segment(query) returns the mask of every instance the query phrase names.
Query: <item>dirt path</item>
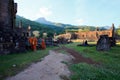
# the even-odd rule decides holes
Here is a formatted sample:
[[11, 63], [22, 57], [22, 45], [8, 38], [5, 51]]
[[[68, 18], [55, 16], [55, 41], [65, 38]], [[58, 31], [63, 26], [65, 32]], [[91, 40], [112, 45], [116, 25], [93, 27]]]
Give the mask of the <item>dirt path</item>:
[[60, 63], [63, 61], [68, 62], [72, 60], [72, 57], [69, 55], [64, 54], [60, 53], [57, 53], [53, 51], [49, 51], [49, 55], [45, 57], [42, 61], [32, 65], [28, 68], [26, 69], [22, 72], [21, 72], [15, 76], [7, 78], [6, 80], [62, 80], [60, 76], [64, 76], [69, 77], [70, 75], [70, 71], [69, 71], [67, 66], [63, 63]]
[[[15, 76], [7, 78], [6, 80], [63, 80], [62, 78], [68, 78], [66, 79], [65, 80], [69, 80], [68, 77], [69, 77], [71, 73], [70, 72], [66, 64], [62, 63], [65, 62], [75, 61], [74, 62], [74, 63], [78, 63], [83, 62], [90, 64], [100, 64], [96, 62], [89, 58], [86, 58], [84, 57], [74, 50], [63, 46], [59, 47], [61, 48], [56, 49], [53, 51], [49, 51], [49, 55], [45, 57], [42, 61], [32, 65], [28, 68], [21, 72]], [[70, 54], [65, 54], [59, 53], [58, 54], [59, 50], [63, 50], [69, 53]]]
[[61, 48], [55, 49], [55, 51], [64, 50], [74, 57], [74, 63], [78, 63], [83, 62], [90, 64], [99, 64], [99, 63], [94, 61], [90, 58], [86, 58], [84, 57], [76, 51], [72, 49], [68, 48], [64, 46], [59, 47]]

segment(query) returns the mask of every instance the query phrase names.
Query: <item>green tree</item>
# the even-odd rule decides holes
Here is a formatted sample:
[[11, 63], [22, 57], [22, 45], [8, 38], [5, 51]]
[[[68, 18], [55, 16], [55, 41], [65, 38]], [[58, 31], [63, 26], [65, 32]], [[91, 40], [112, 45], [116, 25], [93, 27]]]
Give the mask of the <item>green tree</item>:
[[116, 31], [116, 32], [120, 37], [120, 29], [119, 27]]

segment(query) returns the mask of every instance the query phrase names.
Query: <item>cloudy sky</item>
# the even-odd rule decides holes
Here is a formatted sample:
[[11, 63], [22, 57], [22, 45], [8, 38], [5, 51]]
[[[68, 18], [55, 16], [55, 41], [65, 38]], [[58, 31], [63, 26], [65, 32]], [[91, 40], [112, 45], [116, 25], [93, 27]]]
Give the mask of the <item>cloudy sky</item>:
[[18, 12], [17, 14], [24, 17], [28, 19], [35, 20], [38, 18], [43, 17], [50, 21], [64, 23], [68, 24], [81, 25], [99, 26], [111, 26], [112, 23], [115, 23], [115, 25], [117, 28], [120, 24], [120, 0], [16, 0], [14, 1], [18, 3]]

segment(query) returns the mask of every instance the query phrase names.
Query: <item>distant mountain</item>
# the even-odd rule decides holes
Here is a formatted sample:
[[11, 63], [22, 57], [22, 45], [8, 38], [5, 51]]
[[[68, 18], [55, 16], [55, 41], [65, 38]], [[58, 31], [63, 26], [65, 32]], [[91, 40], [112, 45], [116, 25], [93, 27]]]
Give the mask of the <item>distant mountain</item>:
[[42, 24], [53, 25], [53, 23], [49, 21], [47, 21], [44, 17], [40, 17], [42, 18], [39, 18], [36, 20], [35, 21]]
[[61, 23], [53, 22], [47, 20], [43, 17], [40, 18], [38, 18], [38, 19], [34, 21], [42, 24], [50, 25], [63, 28], [70, 27], [75, 27], [73, 25], [69, 24], [65, 24]]
[[109, 29], [112, 27], [110, 26], [103, 26], [100, 28]]
[[60, 27], [66, 28], [73, 27], [78, 27], [70, 24], [57, 23], [54, 22], [53, 26], [54, 25]]

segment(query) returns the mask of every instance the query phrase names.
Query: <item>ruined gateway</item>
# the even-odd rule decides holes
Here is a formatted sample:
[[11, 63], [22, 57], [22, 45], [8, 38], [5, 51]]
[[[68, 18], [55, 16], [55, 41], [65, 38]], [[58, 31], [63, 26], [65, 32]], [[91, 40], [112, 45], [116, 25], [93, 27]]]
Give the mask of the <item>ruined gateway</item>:
[[[16, 52], [25, 51], [25, 35], [24, 37], [22, 27], [20, 30], [19, 28], [15, 26], [15, 21], [17, 10], [17, 3], [14, 3], [14, 0], [0, 0], [0, 54], [5, 54], [12, 53]], [[19, 48], [18, 46], [19, 44]]]
[[109, 37], [115, 38], [114, 34], [115, 36], [114, 32], [115, 28], [113, 23], [111, 29], [101, 31], [98, 29], [97, 29], [94, 31], [86, 31], [82, 32], [84, 31], [79, 31], [79, 30], [76, 32], [71, 32], [73, 33], [67, 32], [65, 33], [67, 34], [63, 34], [56, 36], [59, 37], [63, 37], [69, 39], [78, 39], [84, 41], [82, 40], [94, 41], [98, 41], [98, 40], [100, 37], [100, 35], [108, 35], [108, 37]]

